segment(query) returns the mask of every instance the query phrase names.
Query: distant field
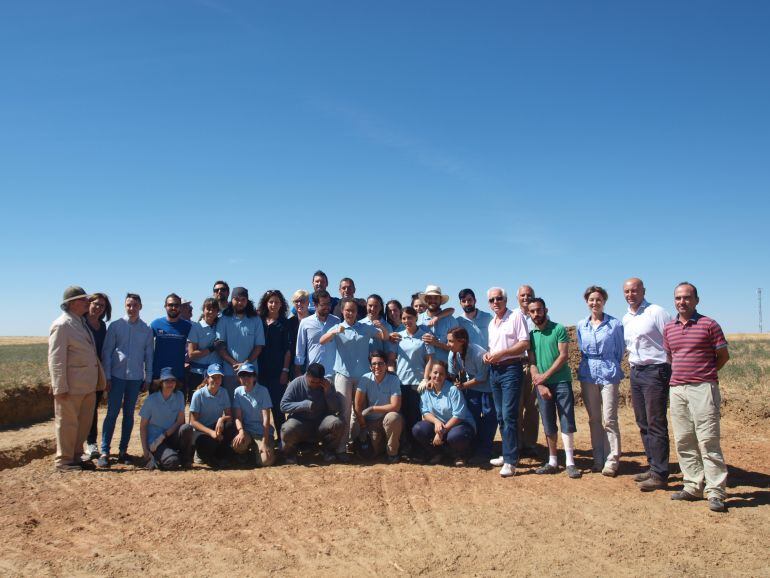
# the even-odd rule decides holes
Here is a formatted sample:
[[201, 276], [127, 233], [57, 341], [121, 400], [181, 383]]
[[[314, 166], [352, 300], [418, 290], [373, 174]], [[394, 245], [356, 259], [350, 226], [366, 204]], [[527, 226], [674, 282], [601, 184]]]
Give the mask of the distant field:
[[17, 343], [9, 344], [5, 339], [30, 339], [28, 338], [4, 338], [0, 343], [0, 390], [12, 387], [26, 387], [49, 383], [47, 364], [47, 343]]
[[0, 337], [0, 345], [17, 345], [24, 344], [22, 345], [34, 344], [47, 343], [48, 338], [43, 336], [14, 336], [10, 337], [6, 336], [4, 337]]

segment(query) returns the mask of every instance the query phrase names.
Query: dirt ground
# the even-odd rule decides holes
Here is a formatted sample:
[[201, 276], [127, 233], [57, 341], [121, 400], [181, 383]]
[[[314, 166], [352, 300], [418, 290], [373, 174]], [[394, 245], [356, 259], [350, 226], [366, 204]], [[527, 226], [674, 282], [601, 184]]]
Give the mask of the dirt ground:
[[[151, 472], [115, 465], [110, 471], [62, 474], [53, 471], [51, 456], [0, 472], [0, 526], [4, 528], [4, 546], [0, 555], [0, 575], [150, 575], [298, 574], [327, 575], [381, 574], [544, 575], [770, 575], [770, 469], [767, 465], [770, 427], [746, 432], [739, 422], [723, 419], [723, 448], [730, 465], [729, 514], [710, 513], [705, 502], [680, 503], [669, 500], [670, 491], [640, 494], [631, 478], [642, 466], [641, 447], [629, 408], [622, 409], [622, 429], [625, 454], [620, 477], [612, 479], [589, 473], [590, 459], [585, 410], [578, 408], [578, 463], [585, 471], [583, 479], [533, 475], [538, 460], [524, 460], [515, 479], [501, 479], [496, 470], [403, 464], [385, 465], [282, 466], [259, 470], [211, 471], [200, 465], [187, 472]], [[681, 476], [674, 475], [670, 490], [677, 488]]]

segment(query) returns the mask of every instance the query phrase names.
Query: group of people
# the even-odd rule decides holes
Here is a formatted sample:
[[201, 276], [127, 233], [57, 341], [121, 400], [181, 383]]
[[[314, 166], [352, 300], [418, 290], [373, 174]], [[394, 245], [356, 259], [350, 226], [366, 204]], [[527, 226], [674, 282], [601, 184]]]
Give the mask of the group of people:
[[[165, 298], [165, 315], [147, 325], [140, 317], [142, 298], [133, 292], [125, 295], [125, 316], [110, 323], [111, 305], [108, 296], [71, 286], [64, 293], [61, 316], [51, 325], [49, 359], [56, 418], [56, 467], [61, 470], [110, 468], [111, 443], [119, 413], [124, 412], [117, 461], [133, 464], [137, 459], [127, 454], [139, 393], [149, 391], [140, 411], [141, 462], [152, 468], [188, 467], [196, 460], [218, 468], [234, 463], [269, 467], [279, 459], [295, 464], [301, 451], [319, 452], [325, 462], [349, 462], [354, 454], [370, 459], [384, 454], [386, 460], [497, 466], [502, 477], [514, 476], [520, 456], [535, 457], [539, 423], [543, 426], [549, 458], [534, 470], [538, 474], [558, 474], [557, 442], [562, 439], [567, 477], [581, 478], [574, 457], [575, 410], [567, 329], [550, 319], [545, 301], [527, 284], [517, 289], [517, 305], [509, 309], [506, 290], [495, 286], [486, 292], [491, 313], [479, 310], [473, 289], [463, 289], [458, 296], [463, 311], [444, 308], [450, 298], [435, 284], [414, 295], [408, 305], [373, 294], [366, 299], [356, 298], [354, 280], [345, 277], [339, 284], [339, 298], [328, 293], [328, 277], [319, 270], [312, 277], [313, 291], [297, 290], [287, 302], [280, 290], [268, 290], [255, 305], [246, 289], [217, 280], [197, 322], [192, 319], [192, 306], [173, 292]], [[583, 295], [590, 314], [576, 325], [577, 346], [582, 354], [577, 374], [589, 422], [594, 471], [613, 478], [619, 473], [622, 440], [618, 423], [618, 385], [624, 377], [620, 362], [628, 352], [633, 407], [649, 467], [634, 478], [642, 492], [666, 488], [669, 471], [668, 402], [684, 487], [670, 497], [686, 502], [707, 498], [713, 511], [725, 511], [726, 469], [719, 436], [720, 399], [717, 373], [730, 357], [720, 325], [697, 312], [697, 288], [687, 281], [674, 289], [675, 319], [659, 306], [646, 302], [643, 281], [632, 277], [622, 287], [629, 309], [620, 321], [603, 311], [609, 294], [602, 287], [590, 286]], [[97, 447], [97, 402], [106, 393], [107, 409]], [[493, 439], [499, 429], [503, 453], [494, 456]]]

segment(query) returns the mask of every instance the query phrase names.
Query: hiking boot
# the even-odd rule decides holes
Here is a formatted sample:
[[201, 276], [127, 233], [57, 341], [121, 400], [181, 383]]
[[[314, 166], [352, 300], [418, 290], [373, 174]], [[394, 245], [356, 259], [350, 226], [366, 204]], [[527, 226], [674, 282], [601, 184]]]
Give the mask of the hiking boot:
[[640, 483], [645, 481], [649, 479], [651, 475], [651, 471], [650, 470], [646, 470], [646, 471], [636, 474], [632, 478], [634, 482]]
[[670, 497], [671, 500], [680, 501], [686, 501], [690, 502], [695, 501], [699, 501], [703, 499], [684, 490], [683, 490], [672, 493]]
[[650, 473], [649, 477], [638, 485], [639, 490], [643, 492], [649, 492], [665, 488], [666, 486], [666, 482], [656, 474]]
[[547, 474], [556, 474], [559, 470], [558, 466], [551, 465], [550, 463], [546, 462], [535, 470], [535, 473], [540, 475]]
[[582, 472], [574, 465], [569, 465], [567, 466], [566, 467], [566, 472], [569, 478], [572, 479], [578, 479], [582, 477]]
[[727, 509], [723, 499], [718, 497], [711, 497], [708, 499], [709, 507], [710, 511], [723, 513], [727, 511]]

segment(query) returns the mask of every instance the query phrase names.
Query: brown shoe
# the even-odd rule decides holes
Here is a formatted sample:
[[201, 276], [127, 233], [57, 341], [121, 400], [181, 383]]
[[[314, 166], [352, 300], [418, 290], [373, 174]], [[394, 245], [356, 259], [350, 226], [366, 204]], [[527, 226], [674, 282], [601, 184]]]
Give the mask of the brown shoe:
[[643, 482], [650, 478], [651, 473], [649, 469], [645, 471], [637, 474], [633, 476], [633, 481], [639, 483], [639, 482]]
[[650, 473], [649, 477], [638, 485], [640, 491], [645, 492], [649, 492], [665, 488], [666, 486], [666, 482], [656, 474]]

